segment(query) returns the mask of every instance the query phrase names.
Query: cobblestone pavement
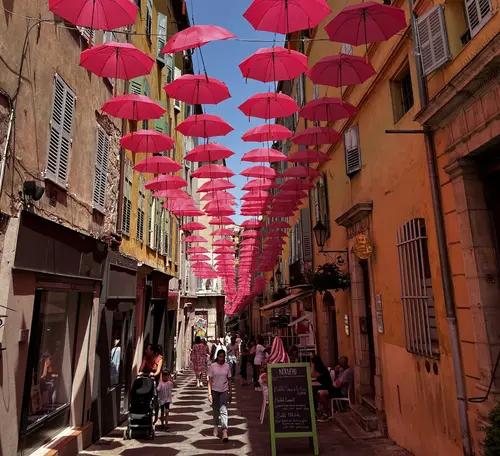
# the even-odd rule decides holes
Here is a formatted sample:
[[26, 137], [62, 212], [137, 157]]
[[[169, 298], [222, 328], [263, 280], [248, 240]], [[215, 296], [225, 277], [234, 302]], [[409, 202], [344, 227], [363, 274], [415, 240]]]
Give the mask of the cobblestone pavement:
[[[208, 404], [206, 388], [197, 388], [193, 375], [189, 373], [180, 373], [177, 378], [177, 383], [170, 414], [168, 431], [157, 431], [155, 440], [122, 440], [124, 427], [117, 428], [108, 435], [80, 454], [80, 456], [112, 456], [116, 455], [131, 456], [218, 455], [234, 456], [249, 455], [270, 456], [269, 427], [267, 420], [261, 425], [259, 421], [261, 394], [248, 386], [237, 386], [229, 412], [229, 442], [223, 443], [212, 435], [213, 425], [210, 408]], [[380, 439], [353, 441], [339, 428], [332, 422], [318, 424], [320, 455], [351, 456], [406, 456], [409, 454], [387, 439]], [[307, 439], [286, 439], [278, 442], [278, 455], [312, 455]]]

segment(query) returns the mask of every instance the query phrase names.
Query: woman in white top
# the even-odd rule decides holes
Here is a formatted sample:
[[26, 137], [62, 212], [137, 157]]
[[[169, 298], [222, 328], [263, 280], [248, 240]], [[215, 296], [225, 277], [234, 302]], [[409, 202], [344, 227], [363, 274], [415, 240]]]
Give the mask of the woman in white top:
[[257, 337], [257, 343], [256, 347], [255, 352], [253, 375], [254, 386], [256, 391], [260, 391], [261, 389], [258, 380], [259, 378], [261, 365], [263, 364], [266, 359], [266, 350], [262, 336]]

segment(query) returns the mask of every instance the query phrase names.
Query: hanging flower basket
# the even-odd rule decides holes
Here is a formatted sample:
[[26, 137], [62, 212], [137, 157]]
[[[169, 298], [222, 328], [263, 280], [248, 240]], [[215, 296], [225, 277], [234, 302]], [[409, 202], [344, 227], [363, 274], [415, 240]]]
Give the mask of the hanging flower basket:
[[347, 289], [350, 285], [350, 279], [348, 274], [341, 271], [337, 265], [333, 263], [326, 263], [316, 269], [316, 272], [310, 274], [309, 279], [309, 283], [318, 291], [323, 292], [330, 290], [338, 291]]

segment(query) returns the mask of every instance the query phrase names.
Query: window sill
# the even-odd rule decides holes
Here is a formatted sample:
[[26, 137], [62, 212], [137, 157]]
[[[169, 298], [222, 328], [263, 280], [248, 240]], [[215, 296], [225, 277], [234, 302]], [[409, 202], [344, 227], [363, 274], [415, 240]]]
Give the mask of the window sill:
[[63, 184], [54, 179], [49, 176], [45, 175], [46, 173], [45, 171], [44, 173], [43, 179], [47, 184], [47, 182], [51, 184], [57, 188], [57, 189], [66, 193], [67, 193], [69, 188], [69, 184], [67, 182]]
[[47, 422], [61, 415], [65, 412], [70, 408], [70, 403], [65, 403], [57, 408], [57, 409], [48, 414], [29, 425], [22, 431], [22, 435], [28, 435], [42, 427]]

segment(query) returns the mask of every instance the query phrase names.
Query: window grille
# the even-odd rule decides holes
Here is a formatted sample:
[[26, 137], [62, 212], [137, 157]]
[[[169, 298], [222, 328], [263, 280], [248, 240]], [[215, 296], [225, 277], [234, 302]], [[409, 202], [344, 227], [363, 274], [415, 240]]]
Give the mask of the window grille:
[[398, 232], [397, 239], [401, 286], [402, 293], [401, 297], [403, 308], [407, 350], [418, 355], [433, 357], [439, 356], [439, 348], [435, 310], [431, 279], [425, 220], [420, 218], [411, 220], [403, 225]]

